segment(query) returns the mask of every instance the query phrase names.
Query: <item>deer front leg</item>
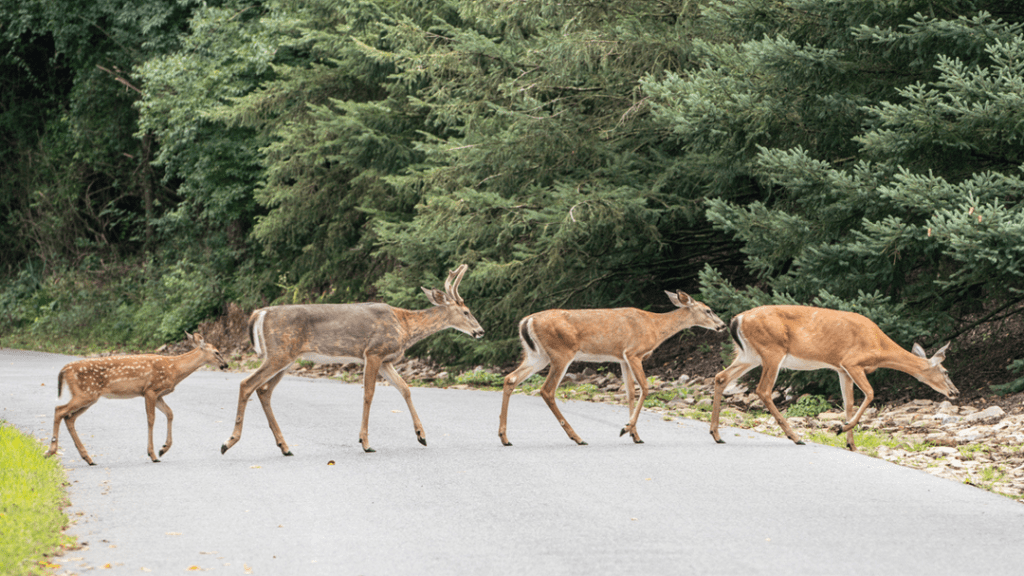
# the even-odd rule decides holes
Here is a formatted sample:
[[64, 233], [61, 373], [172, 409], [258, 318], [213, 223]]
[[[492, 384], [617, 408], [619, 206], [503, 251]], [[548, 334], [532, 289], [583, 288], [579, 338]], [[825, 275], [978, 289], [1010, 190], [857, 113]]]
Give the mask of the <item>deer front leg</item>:
[[632, 376], [627, 362], [623, 360], [624, 361], [619, 362], [622, 382], [623, 387], [627, 395], [627, 402], [630, 416], [632, 414], [635, 404], [635, 393]]
[[583, 441], [566, 420], [557, 406], [555, 392], [570, 362], [552, 359], [548, 375], [541, 389], [540, 394], [568, 436], [579, 445], [586, 445], [587, 443]]
[[274, 415], [271, 405], [271, 398], [273, 391], [284, 376], [284, 371], [281, 371], [273, 377], [263, 386], [258, 387], [256, 391], [270, 428], [275, 438], [276, 443], [284, 456], [291, 456], [293, 455], [283, 437], [282, 433]]
[[425, 434], [421, 423], [412, 401], [410, 388], [390, 362], [384, 362], [379, 372], [383, 376], [398, 390], [405, 400], [410, 411], [417, 439], [423, 446], [427, 445]]
[[363, 378], [364, 390], [364, 395], [363, 414], [359, 438], [359, 440], [364, 452], [375, 452], [375, 450], [369, 446], [368, 437], [368, 423], [369, 415], [375, 388], [376, 381], [380, 368], [382, 362], [381, 358], [367, 356], [365, 362], [365, 366]]
[[172, 429], [173, 413], [169, 407], [162, 398], [158, 398], [156, 402], [156, 408], [160, 410], [165, 416], [167, 423], [167, 437], [165, 443], [158, 453], [159, 456], [163, 456], [170, 448], [172, 444]]
[[[853, 417], [855, 404], [854, 403], [853, 389], [854, 383], [852, 379], [843, 371], [838, 373], [839, 375], [841, 391], [843, 399], [844, 410], [847, 422], [851, 421]], [[847, 446], [850, 451], [856, 451], [853, 429], [846, 432], [847, 438]], [[843, 433], [841, 425], [838, 434]]]
[[[861, 405], [854, 416], [845, 423], [841, 430], [849, 433], [852, 437], [852, 431], [861, 418], [873, 399], [873, 389], [868, 381], [865, 373], [862, 368], [841, 366], [853, 380], [859, 389], [860, 388], [865, 397]], [[851, 401], [852, 399], [852, 389], [851, 391]]]
[[636, 430], [637, 421], [648, 393], [646, 378], [640, 359], [636, 357], [627, 357], [622, 364], [623, 372], [623, 378], [631, 392], [633, 384], [628, 380], [634, 380], [638, 385], [640, 390], [640, 394], [635, 408], [632, 401], [632, 394], [629, 394], [630, 398], [630, 418], [628, 424], [620, 431], [620, 437], [629, 431], [634, 443], [643, 443]]
[[153, 462], [160, 462], [154, 450], [153, 437], [153, 429], [155, 421], [155, 407], [157, 400], [155, 393], [145, 393], [145, 405], [147, 417], [148, 431], [148, 443], [147, 448], [148, 454]]

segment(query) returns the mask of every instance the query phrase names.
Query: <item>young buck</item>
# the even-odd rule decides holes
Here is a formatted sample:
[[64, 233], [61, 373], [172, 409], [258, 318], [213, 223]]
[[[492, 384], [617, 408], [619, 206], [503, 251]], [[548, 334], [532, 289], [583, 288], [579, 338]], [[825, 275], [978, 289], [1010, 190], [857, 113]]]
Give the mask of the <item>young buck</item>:
[[[581, 446], [586, 444], [576, 433], [562, 415], [555, 402], [555, 392], [570, 364], [575, 361], [594, 362], [619, 362], [631, 416], [619, 436], [630, 433], [635, 443], [643, 443], [636, 430], [636, 424], [648, 390], [642, 363], [665, 340], [686, 328], [697, 326], [718, 331], [726, 328], [725, 324], [704, 304], [693, 300], [686, 292], [666, 292], [671, 302], [679, 308], [670, 312], [659, 314], [631, 308], [570, 310], [554, 309], [536, 313], [522, 319], [518, 326], [524, 358], [519, 366], [505, 378], [498, 436], [506, 447], [511, 445], [506, 436], [507, 412], [509, 399], [516, 386], [550, 364], [550, 368], [540, 393], [550, 409], [569, 437]], [[633, 382], [639, 384], [640, 396], [635, 403]]]
[[[719, 415], [723, 393], [727, 386], [757, 366], [763, 366], [756, 392], [788, 437], [798, 444], [803, 444], [772, 401], [772, 391], [780, 369], [806, 370], [830, 369], [838, 373], [847, 420], [838, 433], [846, 432], [848, 449], [856, 451], [853, 430], [873, 399], [873, 390], [866, 376], [878, 368], [889, 368], [907, 373], [950, 399], [954, 399], [959, 393], [941, 363], [945, 358], [948, 342], [929, 359], [919, 344], [914, 344], [912, 353], [903, 349], [894, 342], [873, 322], [860, 314], [805, 306], [762, 306], [740, 313], [731, 320], [730, 330], [737, 349], [737, 356], [730, 366], [716, 375], [710, 431], [716, 442], [725, 443], [718, 434]], [[853, 390], [855, 384], [866, 397], [855, 414]]]
[[94, 358], [76, 361], [63, 367], [58, 376], [58, 399], [65, 383], [73, 396], [68, 403], [55, 409], [54, 427], [50, 447], [45, 456], [51, 456], [58, 450], [59, 424], [63, 420], [82, 458], [90, 465], [95, 465], [77, 434], [74, 424], [78, 417], [102, 397], [121, 399], [144, 396], [148, 422], [148, 453], [153, 462], [159, 462], [153, 443], [154, 409], [158, 409], [165, 415], [167, 422], [167, 440], [159, 452], [162, 457], [172, 446], [172, 412], [163, 399], [184, 379], [205, 364], [217, 365], [221, 370], [228, 366], [215, 347], [207, 343], [200, 334], [186, 334], [187, 340], [195, 349], [178, 356], [164, 356], [151, 354]]
[[363, 374], [364, 396], [362, 422], [359, 441], [365, 452], [374, 452], [368, 441], [368, 419], [378, 373], [399, 390], [410, 410], [417, 439], [425, 446], [426, 438], [411, 398], [409, 387], [392, 364], [401, 359], [407, 348], [422, 339], [444, 329], [452, 328], [481, 339], [485, 333], [458, 293], [458, 287], [468, 267], [465, 263], [449, 273], [443, 291], [421, 288], [434, 307], [423, 310], [406, 310], [379, 303], [296, 305], [268, 307], [254, 311], [249, 322], [250, 337], [256, 352], [265, 359], [254, 373], [241, 382], [235, 426], [231, 436], [221, 447], [222, 455], [240, 439], [246, 405], [251, 394], [256, 391], [278, 446], [285, 456], [292, 456], [271, 409], [271, 397], [274, 389], [290, 366], [299, 358], [324, 363], [359, 363], [365, 365]]

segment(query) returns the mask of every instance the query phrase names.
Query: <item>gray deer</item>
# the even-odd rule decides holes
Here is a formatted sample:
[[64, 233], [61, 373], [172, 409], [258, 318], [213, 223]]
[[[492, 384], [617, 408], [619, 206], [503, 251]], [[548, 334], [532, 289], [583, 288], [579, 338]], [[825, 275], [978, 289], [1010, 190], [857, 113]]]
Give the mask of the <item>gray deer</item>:
[[241, 382], [235, 427], [230, 437], [221, 447], [222, 454], [240, 440], [246, 403], [253, 392], [257, 393], [277, 444], [285, 456], [292, 455], [272, 411], [271, 398], [274, 389], [290, 366], [299, 358], [321, 363], [363, 363], [364, 404], [359, 441], [365, 452], [374, 452], [368, 441], [368, 419], [378, 373], [398, 389], [408, 405], [418, 441], [426, 446], [425, 433], [412, 401], [409, 387], [393, 366], [411, 345], [441, 330], [453, 328], [477, 338], [483, 338], [484, 331], [458, 293], [458, 287], [468, 267], [464, 264], [449, 273], [443, 290], [421, 288], [434, 307], [422, 310], [405, 310], [382, 303], [295, 305], [266, 307], [253, 312], [249, 321], [250, 339], [256, 352], [265, 359], [254, 373]]

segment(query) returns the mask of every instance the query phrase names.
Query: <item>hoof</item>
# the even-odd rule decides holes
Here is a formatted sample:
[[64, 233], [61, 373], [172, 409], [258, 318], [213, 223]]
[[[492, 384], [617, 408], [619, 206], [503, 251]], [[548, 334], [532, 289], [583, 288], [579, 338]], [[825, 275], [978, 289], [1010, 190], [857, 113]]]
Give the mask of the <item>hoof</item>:
[[587, 445], [589, 444], [585, 441], [581, 440], [578, 443], [578, 445]]
[[228, 449], [228, 447], [226, 444], [222, 444], [222, 445], [220, 450], [222, 455], [225, 454]]
[[377, 451], [374, 448], [370, 447], [368, 447], [368, 448], [364, 448], [364, 452], [369, 453], [373, 453]]
[[87, 460], [88, 465], [93, 466], [95, 466], [95, 463], [91, 461], [89, 461]]
[[286, 452], [283, 452], [283, 455], [287, 457], [293, 456], [293, 454], [290, 450]]
[[427, 442], [425, 438], [421, 437], [419, 438], [418, 439], [419, 443], [424, 446], [427, 446]]
[[796, 443], [794, 444], [799, 445], [805, 445], [805, 442], [802, 440], [798, 440], [794, 442]]
[[725, 441], [721, 439], [717, 439], [716, 442], [716, 443], [720, 444], [724, 444], [726, 443]]
[[643, 444], [644, 442], [643, 440], [634, 438], [634, 443], [637, 444]]
[[627, 430], [624, 426], [620, 432], [619, 436], [621, 437], [627, 433]]
[[502, 445], [505, 446], [512, 446], [512, 443], [508, 441], [504, 440], [502, 440]]
[[158, 453], [159, 456], [163, 456], [167, 451], [167, 449], [166, 448], [162, 448]]

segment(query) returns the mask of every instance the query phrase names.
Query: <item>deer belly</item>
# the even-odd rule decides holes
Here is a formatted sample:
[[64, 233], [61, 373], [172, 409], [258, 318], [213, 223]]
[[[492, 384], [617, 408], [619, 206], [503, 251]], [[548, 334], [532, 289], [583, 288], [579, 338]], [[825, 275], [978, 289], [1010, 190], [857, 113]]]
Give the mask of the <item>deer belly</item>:
[[107, 392], [100, 395], [104, 398], [113, 399], [128, 399], [137, 398], [142, 395], [138, 393], [122, 392]]
[[350, 364], [348, 363], [364, 364], [364, 360], [365, 359], [347, 356], [333, 356], [312, 352], [308, 352], [300, 355], [300, 358], [322, 364]]
[[619, 363], [623, 361], [623, 358], [615, 355], [594, 354], [582, 352], [577, 352], [573, 359], [575, 361], [601, 363], [602, 362], [614, 362]]
[[830, 364], [818, 361], [805, 359], [793, 356], [787, 354], [780, 365], [781, 368], [799, 371], [810, 371], [824, 369], [836, 370], [836, 367]]

